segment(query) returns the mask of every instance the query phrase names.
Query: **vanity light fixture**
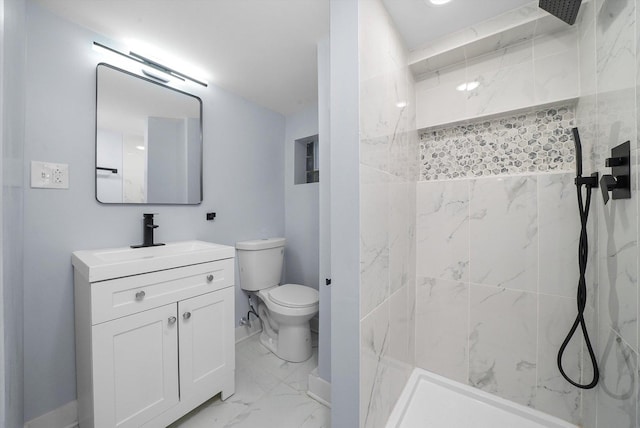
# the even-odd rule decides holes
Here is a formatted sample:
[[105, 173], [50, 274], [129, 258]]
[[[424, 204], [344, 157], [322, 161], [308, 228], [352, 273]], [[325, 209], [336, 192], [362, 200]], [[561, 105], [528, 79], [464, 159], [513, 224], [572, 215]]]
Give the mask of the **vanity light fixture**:
[[429, 0], [429, 2], [433, 5], [439, 6], [442, 5], [449, 3], [452, 0]]
[[472, 81], [470, 82], [462, 83], [456, 87], [456, 90], [461, 91], [472, 91], [476, 89], [481, 85], [478, 81]]
[[186, 80], [175, 76], [173, 76], [160, 70], [148, 67], [142, 67], [141, 70], [142, 74], [153, 79], [160, 81], [164, 83], [168, 83], [175, 79], [178, 79], [182, 81]]
[[[114, 53], [121, 56], [144, 65], [148, 67], [148, 69], [142, 69], [142, 73], [151, 78], [167, 83], [171, 80], [166, 77], [174, 78], [183, 81], [188, 80], [192, 82], [206, 87], [208, 86], [207, 82], [202, 81], [177, 71], [173, 69], [134, 52], [130, 51], [128, 54], [109, 47], [94, 40], [93, 45], [98, 50], [104, 50], [110, 53]], [[164, 73], [167, 77], [163, 76]]]

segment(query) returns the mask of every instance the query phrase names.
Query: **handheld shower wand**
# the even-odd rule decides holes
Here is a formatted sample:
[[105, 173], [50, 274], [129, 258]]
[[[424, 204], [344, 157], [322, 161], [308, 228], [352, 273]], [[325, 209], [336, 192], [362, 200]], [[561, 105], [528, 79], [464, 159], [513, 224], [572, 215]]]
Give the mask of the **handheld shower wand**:
[[578, 129], [574, 127], [572, 130], [575, 148], [576, 168], [576, 178], [582, 177], [582, 150], [581, 141], [579, 135]]
[[[558, 353], [557, 360], [558, 367], [562, 375], [568, 382], [577, 387], [583, 389], [591, 389], [597, 385], [599, 378], [599, 371], [595, 354], [591, 344], [584, 318], [584, 312], [586, 305], [587, 295], [586, 282], [585, 278], [588, 258], [588, 247], [587, 224], [591, 198], [591, 190], [598, 188], [598, 172], [594, 173], [589, 177], [582, 177], [582, 149], [579, 135], [577, 127], [572, 129], [575, 144], [576, 166], [576, 177], [575, 181], [577, 192], [578, 204], [581, 224], [581, 228], [578, 249], [579, 279], [577, 293], [577, 307], [578, 313], [574, 322], [567, 336], [561, 346]], [[568, 344], [580, 325], [593, 368], [593, 378], [591, 382], [587, 384], [581, 384], [571, 379], [565, 372], [562, 365], [562, 356]], [[583, 197], [582, 186], [586, 187], [586, 198], [583, 204]]]

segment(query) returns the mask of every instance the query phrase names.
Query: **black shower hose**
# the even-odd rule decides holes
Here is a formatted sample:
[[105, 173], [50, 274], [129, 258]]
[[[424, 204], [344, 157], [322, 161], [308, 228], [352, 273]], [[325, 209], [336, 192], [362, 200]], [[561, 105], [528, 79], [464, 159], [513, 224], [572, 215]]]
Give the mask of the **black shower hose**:
[[[577, 304], [578, 314], [567, 336], [561, 346], [558, 353], [557, 360], [558, 367], [563, 377], [570, 383], [576, 387], [583, 389], [591, 389], [595, 387], [599, 379], [599, 371], [595, 354], [591, 344], [584, 318], [584, 312], [586, 305], [587, 296], [586, 281], [585, 277], [588, 258], [588, 248], [587, 223], [591, 199], [591, 195], [592, 185], [585, 185], [587, 191], [585, 204], [583, 204], [583, 198], [581, 185], [576, 178], [577, 193], [581, 224], [581, 229], [578, 249], [579, 277], [577, 296]], [[576, 331], [579, 325], [581, 327], [583, 335], [588, 351], [593, 369], [593, 380], [588, 384], [581, 384], [574, 381], [565, 373], [562, 364], [562, 357], [566, 348]]]

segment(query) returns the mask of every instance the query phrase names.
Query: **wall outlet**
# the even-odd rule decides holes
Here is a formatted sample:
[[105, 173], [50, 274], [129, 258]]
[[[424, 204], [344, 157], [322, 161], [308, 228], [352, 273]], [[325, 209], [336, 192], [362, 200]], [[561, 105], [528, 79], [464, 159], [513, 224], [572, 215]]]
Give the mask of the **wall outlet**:
[[65, 189], [69, 189], [69, 168], [68, 164], [59, 164], [35, 161], [31, 161], [31, 188], [42, 188]]

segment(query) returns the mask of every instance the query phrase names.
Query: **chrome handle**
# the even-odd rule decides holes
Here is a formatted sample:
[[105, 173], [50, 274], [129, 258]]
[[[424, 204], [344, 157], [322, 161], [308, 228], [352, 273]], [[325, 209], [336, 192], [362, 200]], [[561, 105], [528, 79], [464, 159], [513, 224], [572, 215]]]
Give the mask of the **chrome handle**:
[[209, 274], [208, 276], [207, 274], [206, 280], [207, 278], [207, 282], [212, 282], [214, 278], [215, 277], [211, 274]]
[[140, 291], [135, 294], [136, 301], [137, 300], [142, 300], [145, 296], [146, 295], [145, 291]]
[[191, 312], [186, 312], [183, 314], [183, 318], [186, 320], [188, 320], [191, 316]]
[[168, 324], [171, 325], [175, 323], [176, 323], [177, 319], [175, 316], [172, 316], [168, 318]]

